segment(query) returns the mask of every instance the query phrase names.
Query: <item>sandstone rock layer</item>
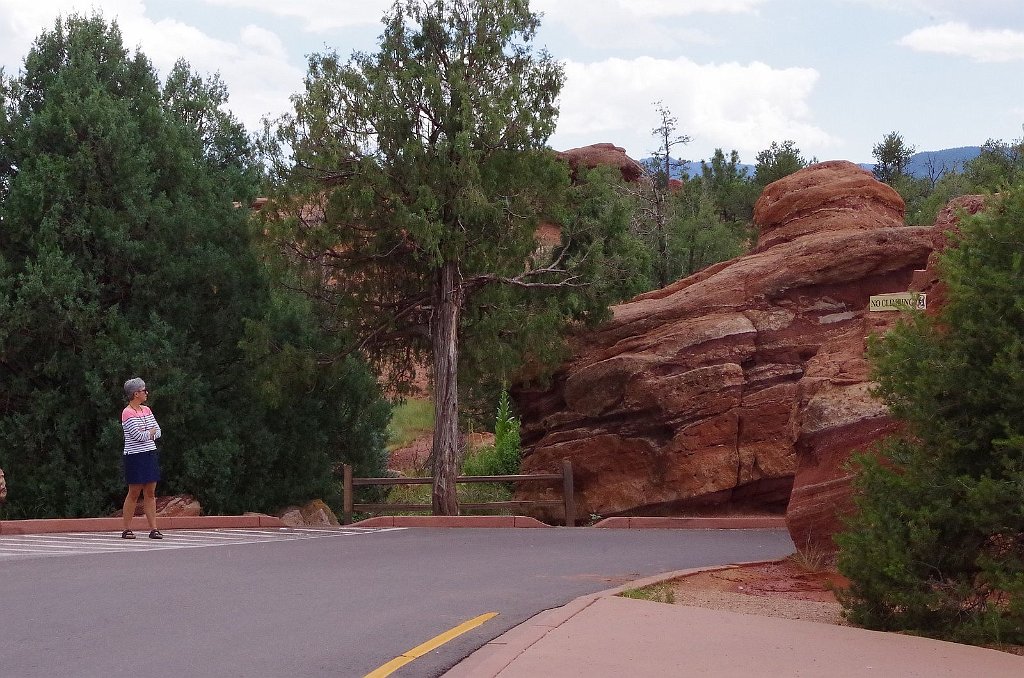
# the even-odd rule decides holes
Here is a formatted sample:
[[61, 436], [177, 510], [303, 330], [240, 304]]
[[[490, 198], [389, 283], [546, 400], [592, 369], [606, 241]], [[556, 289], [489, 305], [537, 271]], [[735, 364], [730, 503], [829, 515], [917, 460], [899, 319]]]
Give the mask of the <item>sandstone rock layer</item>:
[[[521, 389], [517, 394], [523, 420], [524, 472], [556, 471], [564, 457], [573, 462], [579, 515], [653, 515], [761, 510], [787, 511], [787, 522], [797, 546], [829, 544], [843, 508], [849, 505], [850, 484], [844, 463], [851, 453], [896, 428], [884, 405], [871, 396], [865, 349], [868, 335], [888, 329], [899, 312], [868, 312], [869, 296], [932, 286], [936, 277], [924, 269], [941, 238], [932, 227], [905, 227], [903, 201], [897, 193], [852, 163], [836, 161], [816, 164], [768, 186], [754, 208], [761, 241], [753, 253], [715, 266], [613, 308], [613, 318], [599, 329], [576, 338], [572, 357], [546, 389]], [[559, 489], [523, 487], [521, 498], [556, 498]]]
[[610, 143], [600, 143], [572, 149], [556, 153], [558, 157], [567, 162], [572, 169], [574, 179], [580, 167], [590, 169], [601, 166], [617, 167], [626, 182], [635, 182], [645, 175], [643, 168], [638, 162], [627, 155], [624, 148], [616, 146]]

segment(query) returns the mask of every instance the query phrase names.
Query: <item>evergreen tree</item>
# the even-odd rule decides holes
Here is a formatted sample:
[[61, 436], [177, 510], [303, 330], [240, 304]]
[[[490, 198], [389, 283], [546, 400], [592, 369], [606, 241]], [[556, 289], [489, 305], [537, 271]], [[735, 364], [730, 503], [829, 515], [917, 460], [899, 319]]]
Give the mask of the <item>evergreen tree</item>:
[[870, 345], [879, 392], [897, 418], [906, 424], [906, 435], [886, 442], [875, 455], [859, 457], [857, 512], [846, 532], [838, 537], [841, 570], [852, 582], [843, 602], [855, 622], [877, 629], [900, 630], [971, 642], [1024, 642], [1024, 334], [1024, 187], [1018, 187], [993, 200], [984, 213], [961, 220], [961, 237], [942, 257], [943, 278], [949, 287], [949, 301], [935, 319], [919, 315]]
[[786, 139], [781, 145], [773, 141], [768, 149], [764, 149], [757, 154], [754, 179], [755, 183], [762, 188], [799, 170], [816, 160], [809, 161], [803, 158], [794, 141]]
[[982, 146], [980, 155], [967, 163], [963, 173], [971, 187], [971, 192], [996, 192], [1006, 187], [1019, 184], [1024, 178], [1024, 138], [1008, 142], [990, 139]]
[[962, 168], [932, 165], [928, 167], [929, 177], [917, 179], [906, 174], [893, 184], [906, 203], [906, 218], [908, 225], [932, 225], [938, 213], [953, 199], [961, 195], [996, 193], [1018, 184], [1024, 179], [1024, 140], [1019, 139], [1008, 142], [989, 138], [982, 146], [978, 156], [965, 163]]
[[[97, 515], [114, 507], [123, 491], [120, 473], [122, 382], [140, 374], [153, 386], [152, 402], [165, 432], [162, 460], [166, 491], [190, 491], [211, 511], [266, 510], [272, 507], [256, 496], [301, 498], [286, 472], [288, 463], [302, 468], [304, 458], [332, 457], [337, 436], [307, 449], [286, 439], [290, 431], [254, 393], [255, 355], [244, 353], [239, 342], [275, 317], [269, 276], [253, 245], [253, 229], [246, 210], [234, 208], [231, 199], [254, 193], [254, 176], [242, 155], [228, 160], [221, 151], [231, 146], [198, 121], [218, 118], [215, 101], [200, 92], [172, 91], [176, 77], [192, 78], [182, 64], [164, 92], [144, 54], [125, 51], [118, 28], [99, 17], [70, 16], [39, 37], [26, 58], [23, 72], [3, 82], [0, 207], [0, 358], [5, 373], [0, 392], [0, 462], [9, 475], [12, 491], [7, 510], [12, 517]], [[244, 132], [229, 120], [218, 128], [244, 147]], [[319, 463], [318, 487], [329, 490], [330, 463]], [[309, 404], [309, 413], [322, 410], [324, 402]]]
[[701, 178], [706, 188], [711, 194], [719, 209], [721, 220], [727, 223], [748, 223], [752, 222], [753, 206], [760, 192], [760, 187], [747, 176], [747, 170], [740, 167], [740, 159], [737, 151], [733, 149], [727, 159], [721, 148], [715, 151], [710, 162], [701, 161]]
[[228, 90], [218, 74], [205, 78], [193, 71], [185, 60], [179, 59], [165, 79], [162, 90], [163, 108], [182, 124], [187, 133], [193, 135], [202, 148], [205, 161], [227, 183], [229, 195], [236, 201], [244, 205], [250, 204], [257, 194], [263, 179], [258, 151], [244, 127], [230, 112], [224, 109], [228, 100]]
[[284, 178], [272, 217], [292, 207], [294, 218], [277, 224], [296, 261], [306, 262], [306, 290], [336, 306], [338, 323], [352, 333], [359, 349], [390, 366], [390, 373], [400, 375], [418, 356], [431, 356], [435, 404], [433, 508], [437, 514], [458, 513], [454, 482], [460, 459], [458, 427], [460, 370], [471, 356], [462, 350], [468, 331], [492, 336], [489, 354], [504, 355], [507, 336], [532, 329], [532, 357], [553, 352], [560, 326], [571, 317], [597, 320], [607, 308], [579, 271], [599, 259], [589, 254], [606, 241], [603, 233], [564, 232], [557, 248], [539, 248], [534, 238], [541, 217], [555, 212], [569, 188], [568, 170], [543, 146], [553, 130], [563, 76], [561, 66], [532, 44], [540, 22], [525, 0], [399, 0], [386, 16], [377, 53], [356, 53], [345, 63], [333, 52], [312, 55], [304, 93], [294, 96], [295, 112], [281, 121], [275, 139], [288, 153], [277, 153]]
[[[724, 207], [715, 194], [716, 185], [713, 176], [709, 174], [688, 182], [682, 190], [673, 195], [670, 207], [672, 215], [669, 222], [671, 262], [674, 279], [684, 278], [713, 264], [742, 255], [748, 248], [753, 236], [749, 221], [724, 219]], [[741, 184], [737, 190], [744, 190]]]
[[671, 272], [673, 268], [670, 252], [669, 205], [672, 183], [675, 173], [685, 168], [687, 161], [672, 158], [673, 147], [688, 144], [692, 139], [687, 135], [678, 135], [678, 120], [660, 101], [655, 104], [661, 123], [652, 130], [652, 134], [657, 138], [659, 145], [646, 163], [651, 184], [646, 191], [642, 191], [638, 196], [644, 203], [653, 231], [654, 241], [657, 254], [655, 260], [656, 287], [665, 287], [674, 279]]
[[886, 134], [881, 142], [873, 147], [873, 155], [876, 160], [873, 172], [878, 180], [894, 186], [898, 180], [906, 175], [906, 169], [916, 150], [914, 146], [906, 144], [901, 134], [895, 131]]

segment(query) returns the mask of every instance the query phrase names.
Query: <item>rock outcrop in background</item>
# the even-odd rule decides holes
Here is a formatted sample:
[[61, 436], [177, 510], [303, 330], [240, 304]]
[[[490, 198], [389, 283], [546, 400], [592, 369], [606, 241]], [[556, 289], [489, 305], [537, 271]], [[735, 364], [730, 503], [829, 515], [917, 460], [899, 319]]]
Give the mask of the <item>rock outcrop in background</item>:
[[[768, 186], [754, 207], [760, 242], [751, 254], [725, 262], [613, 308], [613, 318], [597, 330], [574, 339], [574, 357], [555, 376], [550, 388], [516, 392], [523, 420], [524, 473], [556, 471], [564, 457], [573, 461], [579, 515], [656, 515], [783, 510], [796, 545], [829, 547], [843, 507], [849, 506], [850, 479], [844, 465], [850, 454], [897, 427], [883, 404], [872, 397], [865, 351], [867, 336], [887, 330], [899, 312], [868, 312], [870, 295], [913, 290], [929, 292], [937, 278], [927, 266], [934, 248], [943, 246], [953, 213], [947, 210], [935, 227], [906, 227], [903, 221], [904, 202], [894, 190], [851, 162], [835, 161], [813, 165]], [[558, 492], [524, 486], [519, 497], [533, 499]], [[962, 202], [971, 212], [981, 208], [978, 199]]]
[[624, 181], [629, 182], [636, 182], [646, 175], [641, 164], [627, 155], [624, 148], [616, 146], [611, 143], [598, 143], [582, 147], [571, 149], [557, 153], [558, 157], [569, 164], [572, 171], [572, 176], [575, 181], [580, 166], [590, 169], [601, 166], [608, 166], [618, 168]]

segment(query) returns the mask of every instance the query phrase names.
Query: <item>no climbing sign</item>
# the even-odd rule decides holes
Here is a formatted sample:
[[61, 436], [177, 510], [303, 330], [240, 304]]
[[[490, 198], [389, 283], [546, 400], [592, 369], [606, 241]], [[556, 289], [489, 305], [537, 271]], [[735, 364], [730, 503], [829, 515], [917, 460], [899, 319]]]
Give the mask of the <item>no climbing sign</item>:
[[908, 310], [914, 309], [921, 310], [926, 310], [926, 294], [915, 292], [904, 292], [878, 295], [874, 295], [869, 298], [869, 311], [885, 311]]

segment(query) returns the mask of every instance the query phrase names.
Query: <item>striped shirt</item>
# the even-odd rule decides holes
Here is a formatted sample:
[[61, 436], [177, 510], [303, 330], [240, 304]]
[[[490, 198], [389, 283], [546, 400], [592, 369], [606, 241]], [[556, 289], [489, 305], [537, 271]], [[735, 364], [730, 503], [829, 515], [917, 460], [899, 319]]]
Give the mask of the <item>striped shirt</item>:
[[[155, 439], [161, 436], [161, 430], [150, 408], [143, 405], [140, 412], [129, 406], [122, 411], [121, 420], [124, 433], [124, 455], [132, 454], [156, 449]], [[154, 439], [150, 439], [149, 429], [155, 429], [155, 435]]]

